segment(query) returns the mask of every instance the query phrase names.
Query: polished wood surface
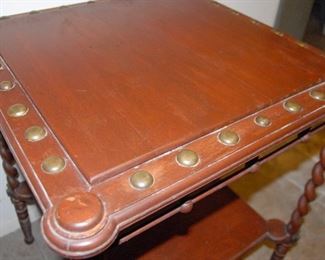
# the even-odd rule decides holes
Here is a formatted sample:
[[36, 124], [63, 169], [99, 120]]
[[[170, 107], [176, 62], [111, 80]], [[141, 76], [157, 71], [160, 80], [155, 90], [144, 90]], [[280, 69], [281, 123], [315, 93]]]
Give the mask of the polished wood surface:
[[270, 31], [262, 24], [257, 25], [245, 17], [236, 15], [208, 0], [172, 0], [154, 1], [140, 0], [128, 1], [112, 0], [35, 14], [10, 18], [0, 22], [0, 40], [1, 52], [37, 108], [87, 180], [93, 182], [120, 172], [151, 158], [246, 116], [316, 83], [324, 77], [325, 59]]
[[[207, 187], [216, 191], [232, 180], [238, 178], [275, 154], [281, 148], [324, 126], [325, 61], [324, 54], [310, 46], [301, 43], [268, 27], [209, 0], [164, 0], [158, 1], [136, 0], [104, 0], [89, 4], [83, 4], [36, 13], [16, 16], [0, 20], [0, 126], [3, 137], [43, 212], [42, 231], [48, 244], [59, 253], [70, 258], [83, 258], [95, 255], [109, 247], [122, 232], [166, 208], [171, 210], [153, 220], [148, 228], [180, 212], [187, 211], [208, 192]], [[176, 160], [184, 149], [193, 151], [198, 160], [188, 168]], [[132, 176], [140, 171], [147, 171], [147, 184], [134, 185]], [[12, 107], [16, 103], [29, 110], [20, 117], [12, 117]], [[25, 132], [33, 126], [39, 126], [41, 138]], [[257, 116], [269, 119], [268, 126], [257, 125]], [[146, 229], [140, 227], [137, 234]]]

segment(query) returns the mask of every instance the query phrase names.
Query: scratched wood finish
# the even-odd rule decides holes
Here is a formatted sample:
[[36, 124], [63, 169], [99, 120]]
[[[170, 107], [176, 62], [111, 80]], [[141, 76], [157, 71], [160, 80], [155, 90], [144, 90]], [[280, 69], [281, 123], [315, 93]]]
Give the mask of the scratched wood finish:
[[[263, 152], [297, 134], [303, 135], [314, 129], [315, 124], [324, 126], [325, 110], [324, 101], [313, 98], [310, 91], [325, 92], [325, 55], [308, 45], [304, 45], [257, 22], [208, 0], [149, 1], [145, 0], [112, 0], [55, 9], [34, 14], [19, 15], [0, 21], [0, 82], [9, 80], [15, 83], [13, 90], [0, 92], [0, 125], [3, 136], [44, 213], [41, 225], [46, 242], [59, 253], [70, 258], [83, 258], [95, 255], [109, 247], [116, 239], [119, 233], [213, 182], [220, 181], [214, 191], [225, 185], [221, 179], [230, 171], [246, 163], [257, 164], [265, 159], [259, 157]], [[130, 175], [139, 170], [149, 171], [155, 180], [149, 189], [137, 190], [130, 185]], [[42, 162], [51, 154], [65, 158], [66, 167], [59, 174], [47, 174], [42, 169]], [[180, 167], [174, 159], [183, 148], [194, 150], [200, 156], [199, 164], [191, 168]], [[24, 138], [26, 129], [36, 124], [47, 130], [47, 137], [37, 142], [30, 142]], [[217, 137], [224, 128], [237, 132], [240, 138], [238, 144], [231, 146], [221, 144]], [[28, 114], [20, 118], [11, 118], [6, 111], [15, 103], [25, 104], [29, 109]], [[193, 197], [187, 205], [179, 205], [167, 214], [154, 221], [152, 226], [198, 201]], [[267, 116], [273, 123], [264, 129], [256, 125], [253, 121], [257, 115]], [[290, 113], [283, 106], [288, 101], [299, 103], [303, 107], [298, 113]]]
[[170, 149], [252, 113], [258, 109], [269, 105], [314, 83], [324, 77], [325, 59], [269, 31], [266, 27], [252, 23], [250, 19], [233, 14], [209, 0], [170, 0], [156, 1], [138, 0], [128, 1], [113, 0], [29, 15], [25, 15], [1, 21], [0, 26], [0, 38], [1, 53], [12, 68], [33, 101], [88, 181], [93, 182], [101, 175], [110, 176]]

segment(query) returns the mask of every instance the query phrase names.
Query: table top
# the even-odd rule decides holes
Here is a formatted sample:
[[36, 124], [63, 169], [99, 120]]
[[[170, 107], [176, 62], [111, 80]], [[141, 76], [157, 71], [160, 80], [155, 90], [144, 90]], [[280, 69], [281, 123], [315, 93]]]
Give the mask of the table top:
[[[78, 5], [11, 17], [0, 21], [0, 82], [1, 130], [44, 212], [43, 231], [49, 244], [58, 251], [70, 257], [88, 256], [112, 243], [120, 231], [196, 189], [222, 176], [226, 170], [235, 168], [283, 139], [324, 120], [325, 62], [324, 54], [310, 46], [297, 41], [258, 22], [209, 0], [164, 0], [158, 1], [136, 0], [131, 1], [111, 0]], [[66, 248], [66, 241], [70, 241], [70, 247]]]

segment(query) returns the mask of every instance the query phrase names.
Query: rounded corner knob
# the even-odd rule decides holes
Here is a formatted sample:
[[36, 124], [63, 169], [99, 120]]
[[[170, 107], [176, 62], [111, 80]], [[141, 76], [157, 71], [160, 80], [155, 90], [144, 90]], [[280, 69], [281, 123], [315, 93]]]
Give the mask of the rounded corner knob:
[[0, 84], [0, 91], [8, 91], [14, 88], [15, 86], [15, 84], [10, 81], [1, 81]]
[[198, 155], [197, 153], [193, 151], [188, 149], [185, 149], [181, 151], [176, 155], [176, 160], [179, 165], [183, 167], [194, 167], [198, 165], [200, 160]]
[[295, 102], [291, 101], [287, 101], [284, 103], [284, 107], [288, 112], [293, 113], [297, 113], [301, 111], [302, 110], [302, 106], [299, 104]]
[[44, 172], [48, 174], [56, 174], [61, 172], [65, 169], [66, 165], [66, 162], [64, 158], [57, 156], [50, 156], [43, 160], [41, 167], [43, 171]]
[[310, 96], [314, 99], [321, 101], [325, 101], [325, 92], [318, 90], [313, 90], [309, 92]]
[[152, 186], [154, 181], [153, 175], [146, 171], [138, 171], [131, 175], [130, 179], [130, 183], [133, 188], [141, 190], [146, 189]]
[[186, 214], [191, 212], [193, 208], [194, 204], [193, 201], [189, 200], [191, 201], [186, 201], [185, 203], [181, 205], [180, 210], [181, 213]]
[[238, 144], [240, 140], [239, 136], [236, 132], [228, 130], [223, 130], [218, 134], [218, 138], [219, 142], [227, 146], [232, 146]]
[[100, 223], [103, 218], [104, 214], [104, 207], [102, 202], [96, 194], [89, 192], [77, 192], [63, 198], [56, 207], [55, 218], [58, 224], [64, 229], [68, 231], [75, 232], [83, 232], [88, 231], [95, 227]]
[[8, 108], [7, 113], [10, 117], [12, 117], [16, 118], [25, 116], [28, 113], [29, 109], [25, 105], [21, 104], [16, 104], [12, 105]]
[[39, 141], [43, 139], [47, 136], [47, 132], [45, 128], [38, 126], [32, 126], [28, 128], [27, 128], [25, 132], [25, 139], [30, 142], [35, 142]]
[[268, 118], [264, 116], [256, 116], [254, 119], [255, 124], [261, 127], [267, 127], [271, 125], [271, 120]]

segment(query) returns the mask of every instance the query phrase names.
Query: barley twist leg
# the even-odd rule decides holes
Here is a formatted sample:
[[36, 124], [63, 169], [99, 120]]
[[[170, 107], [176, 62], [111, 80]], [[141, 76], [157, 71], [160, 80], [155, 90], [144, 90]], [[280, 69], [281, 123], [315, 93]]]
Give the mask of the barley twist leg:
[[303, 217], [307, 215], [309, 211], [309, 203], [316, 199], [316, 188], [320, 186], [324, 183], [325, 161], [325, 147], [322, 147], [320, 154], [320, 159], [313, 168], [312, 172], [312, 176], [310, 180], [306, 183], [303, 195], [299, 198], [296, 209], [292, 213], [290, 221], [286, 226], [286, 230], [287, 236], [284, 240], [278, 242], [275, 250], [272, 256], [271, 260], [278, 260], [283, 259], [290, 248], [293, 244], [297, 241], [299, 232], [303, 221]]

